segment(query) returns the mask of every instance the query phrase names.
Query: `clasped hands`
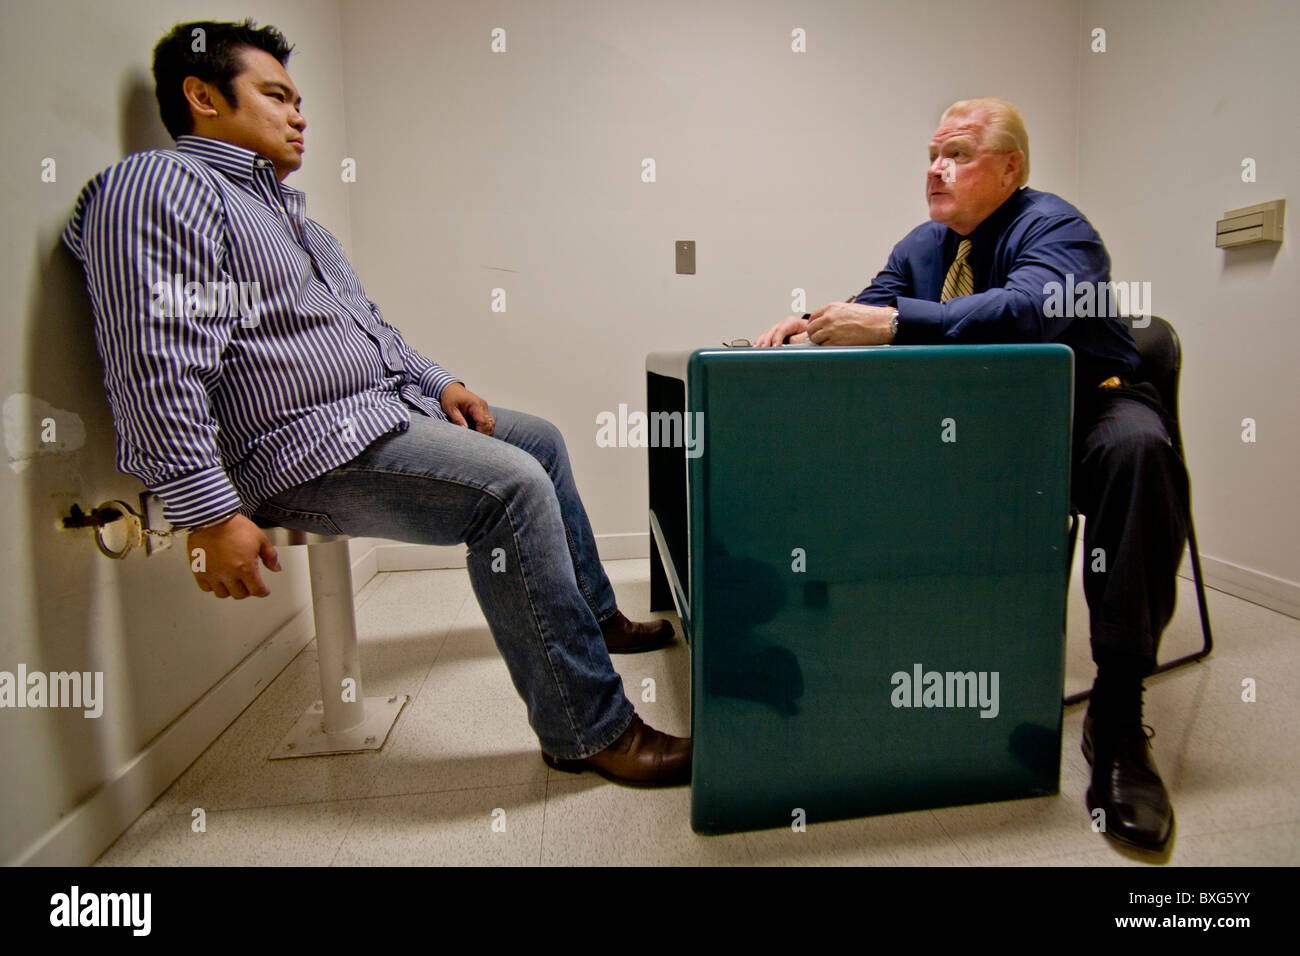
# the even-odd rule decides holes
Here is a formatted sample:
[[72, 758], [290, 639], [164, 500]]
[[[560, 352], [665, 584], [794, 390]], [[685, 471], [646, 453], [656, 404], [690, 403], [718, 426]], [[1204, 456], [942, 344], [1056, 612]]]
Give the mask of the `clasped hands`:
[[[271, 593], [262, 580], [258, 560], [273, 573], [281, 570], [276, 550], [261, 527], [241, 514], [237, 513], [218, 524], [190, 532], [187, 541], [187, 553], [191, 559], [191, 569], [200, 590], [212, 593], [220, 598], [232, 597], [238, 600], [251, 596], [264, 597]], [[491, 436], [494, 430], [495, 420], [485, 400], [471, 392], [460, 383], [452, 383], [444, 389], [440, 398], [441, 406], [451, 423]]]
[[810, 341], [817, 345], [836, 346], [888, 344], [892, 339], [893, 308], [840, 302], [835, 302], [819, 308], [806, 319], [799, 316], [789, 316], [762, 334], [753, 344], [757, 347], [774, 347], [785, 343], [796, 344]]

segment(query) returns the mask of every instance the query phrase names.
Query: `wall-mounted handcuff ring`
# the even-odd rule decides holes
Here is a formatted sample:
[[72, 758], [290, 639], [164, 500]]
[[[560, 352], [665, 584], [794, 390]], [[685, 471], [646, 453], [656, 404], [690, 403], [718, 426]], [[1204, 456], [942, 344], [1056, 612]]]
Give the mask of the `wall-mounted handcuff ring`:
[[143, 542], [143, 525], [141, 517], [126, 502], [119, 500], [112, 500], [101, 504], [94, 513], [102, 516], [106, 509], [114, 509], [121, 512], [121, 517], [127, 521], [128, 531], [122, 550], [114, 551], [104, 542], [103, 533], [107, 526], [116, 522], [116, 518], [101, 522], [94, 526], [94, 535], [97, 549], [107, 557], [118, 560], [124, 559], [129, 552]]

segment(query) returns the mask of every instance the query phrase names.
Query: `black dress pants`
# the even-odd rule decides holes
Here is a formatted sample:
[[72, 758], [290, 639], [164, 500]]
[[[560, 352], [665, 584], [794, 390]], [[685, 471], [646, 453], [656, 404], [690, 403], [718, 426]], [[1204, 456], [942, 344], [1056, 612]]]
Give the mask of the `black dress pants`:
[[1075, 506], [1085, 517], [1084, 591], [1089, 608], [1092, 652], [1096, 661], [1099, 648], [1138, 658], [1154, 666], [1162, 632], [1174, 614], [1177, 574], [1189, 528], [1189, 492], [1187, 471], [1170, 438], [1173, 425], [1151, 385], [1138, 385], [1111, 389], [1083, 388], [1076, 397], [1072, 489]]

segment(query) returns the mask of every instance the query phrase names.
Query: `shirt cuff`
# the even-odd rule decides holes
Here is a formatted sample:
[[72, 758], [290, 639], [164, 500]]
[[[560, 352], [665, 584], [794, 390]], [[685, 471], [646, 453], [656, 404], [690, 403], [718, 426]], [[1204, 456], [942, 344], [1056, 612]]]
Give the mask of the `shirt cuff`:
[[893, 344], [938, 344], [944, 342], [943, 329], [944, 311], [941, 303], [925, 300], [910, 298], [899, 296], [894, 306], [899, 312], [897, 333]]
[[241, 499], [221, 467], [212, 467], [151, 487], [151, 491], [164, 501], [164, 517], [175, 526], [190, 527], [207, 523], [241, 509]]
[[421, 376], [418, 383], [422, 393], [438, 401], [442, 400], [441, 395], [447, 386], [458, 381], [455, 376], [438, 367], [427, 369]]

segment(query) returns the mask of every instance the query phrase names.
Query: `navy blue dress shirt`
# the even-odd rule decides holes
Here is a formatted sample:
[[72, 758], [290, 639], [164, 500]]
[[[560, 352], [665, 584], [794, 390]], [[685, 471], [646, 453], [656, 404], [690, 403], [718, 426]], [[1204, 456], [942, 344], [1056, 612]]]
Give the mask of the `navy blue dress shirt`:
[[[1137, 369], [1139, 356], [1125, 323], [1119, 317], [1076, 317], [1048, 315], [1046, 304], [1055, 282], [1060, 284], [1062, 299], [1069, 287], [1110, 281], [1110, 258], [1100, 237], [1079, 210], [1055, 195], [1025, 187], [1016, 191], [966, 238], [943, 225], [930, 221], [914, 229], [895, 246], [885, 267], [853, 301], [864, 304], [895, 307], [899, 312], [896, 344], [1027, 343], [1056, 342], [1069, 346], [1075, 352], [1077, 389], [1090, 388], [1112, 375], [1124, 376]], [[972, 241], [969, 259], [975, 293], [939, 302], [943, 282], [963, 237]]]

